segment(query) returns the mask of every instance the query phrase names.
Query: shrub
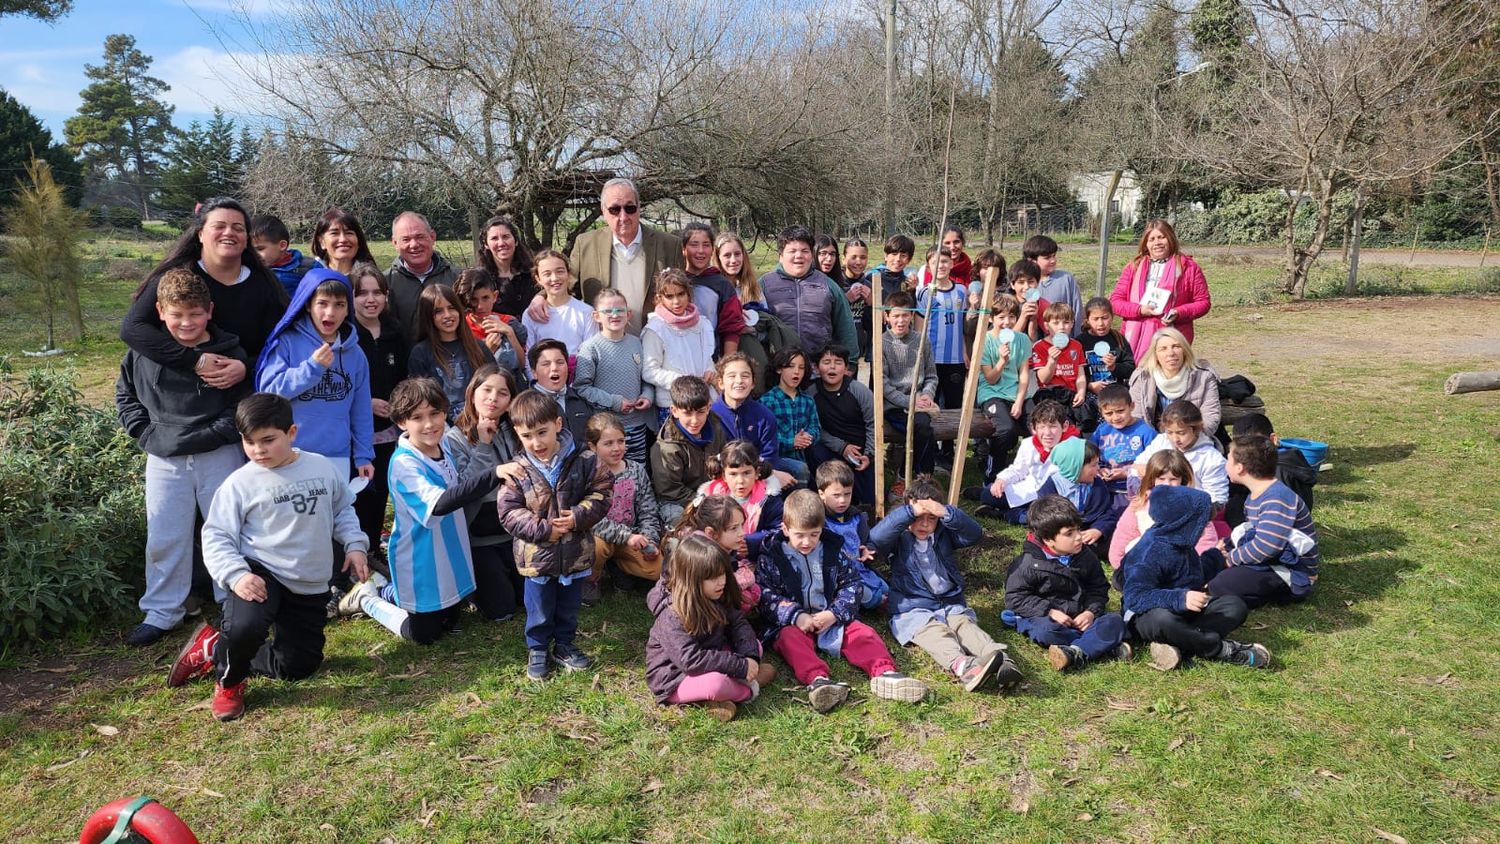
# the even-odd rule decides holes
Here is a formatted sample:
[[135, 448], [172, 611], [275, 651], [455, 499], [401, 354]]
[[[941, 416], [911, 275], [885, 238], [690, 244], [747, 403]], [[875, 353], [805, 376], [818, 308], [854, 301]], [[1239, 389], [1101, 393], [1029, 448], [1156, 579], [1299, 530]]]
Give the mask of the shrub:
[[43, 639], [129, 610], [138, 591], [144, 547], [143, 455], [109, 412], [84, 404], [71, 372], [37, 368], [17, 374], [6, 359], [0, 359], [0, 643]]

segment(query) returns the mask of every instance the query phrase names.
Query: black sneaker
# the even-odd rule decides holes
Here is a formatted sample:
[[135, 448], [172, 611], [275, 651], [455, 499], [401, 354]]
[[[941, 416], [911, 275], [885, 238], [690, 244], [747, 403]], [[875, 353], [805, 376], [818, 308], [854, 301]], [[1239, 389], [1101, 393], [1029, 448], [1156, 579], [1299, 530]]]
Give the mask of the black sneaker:
[[530, 649], [528, 653], [527, 674], [528, 679], [539, 681], [545, 679], [549, 671], [549, 664], [548, 651], [541, 649]]
[[973, 515], [977, 517], [999, 520], [1004, 520], [1005, 514], [998, 508], [988, 505], [982, 505], [975, 509]]
[[1048, 648], [1048, 659], [1053, 670], [1061, 672], [1081, 666], [1087, 661], [1087, 657], [1081, 649], [1075, 646], [1061, 646], [1053, 645]]
[[1112, 654], [1115, 659], [1119, 661], [1130, 661], [1133, 657], [1134, 651], [1131, 645], [1127, 642], [1122, 642], [1113, 649]]
[[848, 697], [850, 689], [847, 684], [833, 681], [825, 675], [814, 679], [808, 687], [808, 699], [814, 711], [820, 714], [826, 714], [841, 705]]
[[999, 664], [995, 672], [996, 681], [999, 692], [1003, 694], [1012, 692], [1019, 686], [1024, 678], [1019, 669], [1006, 653], [1002, 652]]
[[568, 672], [575, 672], [587, 670], [593, 667], [593, 661], [582, 652], [572, 645], [554, 644], [550, 657], [552, 662], [562, 667]]
[[1268, 649], [1259, 643], [1242, 643], [1230, 640], [1224, 640], [1224, 645], [1228, 648], [1228, 653], [1220, 657], [1221, 661], [1256, 668], [1268, 668], [1271, 661], [1271, 655]]
[[171, 631], [146, 623], [141, 623], [131, 630], [126, 639], [126, 643], [132, 646], [141, 647], [156, 643]]
[[962, 489], [960, 495], [961, 499], [974, 502], [981, 502], [983, 486], [970, 486]]

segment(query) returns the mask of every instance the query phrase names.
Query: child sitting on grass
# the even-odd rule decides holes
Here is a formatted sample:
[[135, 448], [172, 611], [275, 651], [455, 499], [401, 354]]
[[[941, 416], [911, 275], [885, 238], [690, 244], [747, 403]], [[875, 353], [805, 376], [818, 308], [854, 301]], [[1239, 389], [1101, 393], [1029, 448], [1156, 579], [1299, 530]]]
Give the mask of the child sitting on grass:
[[727, 555], [730, 574], [738, 584], [742, 598], [741, 610], [749, 616], [758, 605], [761, 592], [755, 578], [755, 563], [747, 555], [744, 513], [738, 502], [726, 495], [710, 495], [696, 501], [685, 510], [682, 519], [673, 532], [673, 538], [668, 541], [668, 561], [672, 550], [682, 539], [699, 532], [715, 542]]
[[1053, 468], [1039, 490], [1038, 496], [1060, 495], [1076, 508], [1081, 518], [1080, 539], [1098, 556], [1104, 556], [1123, 507], [1104, 481], [1098, 476], [1100, 455], [1096, 445], [1075, 437], [1063, 441], [1050, 453], [1048, 461]]
[[831, 461], [819, 466], [815, 478], [816, 489], [827, 513], [826, 527], [839, 535], [843, 540], [843, 550], [849, 556], [861, 582], [860, 606], [864, 609], [875, 609], [883, 605], [889, 591], [888, 584], [868, 566], [875, 557], [870, 531], [868, 514], [852, 506], [854, 490], [854, 476], [849, 466], [841, 462]]
[[1269, 668], [1271, 653], [1263, 645], [1243, 643], [1225, 638], [1245, 621], [1249, 611], [1244, 599], [1230, 595], [1211, 596], [1206, 589], [1207, 582], [1223, 565], [1223, 555], [1215, 548], [1200, 555], [1194, 548], [1213, 512], [1208, 494], [1194, 488], [1159, 485], [1152, 490], [1148, 507], [1153, 524], [1125, 557], [1123, 601], [1127, 621], [1139, 638], [1150, 643], [1152, 665], [1162, 671], [1176, 668], [1188, 657], [1213, 659], [1256, 668]]
[[[992, 518], [1002, 518], [1017, 524], [1024, 524], [1025, 509], [1036, 496], [1049, 471], [1047, 458], [1059, 442], [1079, 434], [1068, 420], [1067, 410], [1057, 402], [1045, 401], [1035, 404], [1029, 420], [1033, 435], [1022, 443], [1012, 464], [1000, 472], [988, 487], [973, 487], [963, 490], [965, 499], [981, 501], [982, 505], [974, 515]], [[1015, 486], [1014, 506], [1007, 500], [1006, 489]]]
[[210, 706], [213, 717], [224, 722], [243, 716], [246, 680], [252, 673], [276, 679], [298, 680], [310, 676], [322, 663], [333, 542], [341, 542], [346, 550], [342, 568], [362, 580], [369, 576], [366, 555], [368, 544], [353, 509], [354, 495], [347, 487], [348, 468], [317, 454], [293, 448], [297, 430], [289, 401], [267, 392], [245, 398], [236, 409], [235, 422], [248, 462], [230, 474], [216, 492], [202, 531], [204, 563], [216, 585], [226, 592], [220, 629], [202, 623], [176, 659], [167, 681], [174, 688], [217, 671], [217, 682]]
[[1127, 493], [1128, 477], [1131, 467], [1156, 436], [1156, 432], [1149, 424], [1133, 415], [1133, 400], [1127, 387], [1122, 383], [1114, 383], [1107, 386], [1096, 395], [1101, 422], [1090, 435], [1089, 441], [1098, 448], [1101, 456], [1100, 475], [1117, 495]]
[[727, 495], [739, 504], [745, 515], [743, 526], [748, 555], [753, 558], [758, 556], [762, 540], [780, 526], [783, 508], [782, 481], [771, 473], [770, 464], [760, 459], [755, 444], [738, 439], [728, 442], [719, 453], [706, 459], [705, 469], [710, 478], [699, 487], [698, 497]]
[[725, 553], [710, 537], [694, 534], [676, 545], [667, 575], [647, 595], [647, 605], [655, 617], [646, 646], [646, 674], [648, 684], [659, 705], [699, 703], [723, 723], [735, 717], [738, 705], [754, 699], [775, 676], [774, 667], [763, 661], [762, 648], [741, 609], [741, 598], [737, 582], [727, 575], [728, 563]]
[[607, 513], [613, 480], [595, 454], [585, 451], [564, 428], [561, 412], [554, 398], [535, 391], [525, 391], [511, 405], [511, 418], [524, 452], [512, 466], [519, 467], [519, 477], [504, 486], [497, 502], [503, 525], [513, 538], [516, 567], [524, 579], [523, 594], [526, 611], [527, 678], [544, 680], [553, 661], [571, 673], [592, 667], [592, 660], [576, 647], [575, 638], [583, 582], [593, 570], [595, 549], [591, 531]]
[[1306, 504], [1287, 486], [1276, 479], [1278, 447], [1267, 437], [1249, 435], [1233, 438], [1227, 460], [1228, 478], [1249, 488], [1244, 522], [1219, 548], [1225, 551], [1227, 567], [1209, 582], [1207, 591], [1212, 595], [1239, 595], [1252, 610], [1267, 603], [1284, 603], [1303, 600], [1310, 594], [1318, 578], [1320, 560], [1317, 545], [1317, 533]]
[[967, 604], [963, 577], [956, 564], [955, 551], [979, 543], [983, 529], [961, 509], [943, 504], [941, 489], [931, 481], [915, 481], [909, 489], [906, 504], [893, 509], [872, 531], [873, 546], [890, 560], [891, 578], [890, 609], [892, 634], [901, 645], [917, 644], [969, 691], [976, 691], [994, 676], [1001, 691], [1009, 691], [1018, 684], [1022, 676], [1005, 652], [980, 626], [976, 612]]
[[[1125, 556], [1153, 524], [1149, 510], [1149, 499], [1152, 489], [1157, 486], [1194, 486], [1193, 469], [1183, 454], [1174, 449], [1157, 452], [1149, 458], [1142, 473], [1138, 492], [1130, 499], [1126, 509], [1117, 522], [1116, 529], [1110, 541], [1108, 556], [1111, 567], [1116, 571], [1115, 588], [1121, 587], [1119, 571]], [[1195, 545], [1195, 550], [1202, 553], [1217, 546], [1219, 537], [1210, 523], [1204, 529]]]
[[757, 580], [761, 588], [760, 614], [766, 629], [763, 637], [787, 662], [799, 682], [808, 688], [810, 705], [820, 714], [833, 710], [848, 697], [848, 685], [832, 681], [827, 664], [817, 655], [818, 650], [844, 658], [871, 677], [871, 691], [876, 697], [913, 703], [923, 700], [929, 689], [920, 681], [900, 673], [876, 630], [857, 619], [860, 582], [848, 556], [842, 552], [842, 540], [825, 526], [825, 510], [816, 493], [806, 489], [793, 492], [786, 501], [782, 529], [768, 539], [757, 564]]
[[612, 564], [619, 575], [653, 582], [660, 578], [662, 562], [659, 545], [662, 535], [662, 524], [650, 480], [643, 465], [627, 458], [627, 434], [619, 417], [608, 412], [595, 414], [589, 421], [587, 428], [587, 443], [609, 475], [613, 484], [608, 511], [594, 528], [595, 559], [591, 577], [584, 587], [584, 601], [598, 600], [599, 580], [607, 564]]
[[1196, 487], [1208, 493], [1216, 509], [1222, 508], [1228, 499], [1229, 483], [1224, 456], [1219, 452], [1216, 442], [1204, 430], [1204, 419], [1198, 407], [1187, 399], [1178, 399], [1169, 404], [1161, 416], [1161, 431], [1136, 458], [1134, 465], [1137, 474], [1153, 454], [1164, 449], [1176, 449], [1186, 456], [1193, 469]]
[[673, 383], [667, 392], [671, 405], [670, 416], [663, 424], [658, 438], [651, 448], [650, 472], [663, 523], [676, 523], [702, 483], [709, 478], [706, 466], [708, 457], [719, 454], [728, 440], [723, 424], [711, 411], [712, 393], [707, 383], [697, 376], [682, 376]]
[[1030, 528], [1023, 551], [1006, 570], [1005, 608], [1016, 616], [1017, 631], [1048, 648], [1048, 660], [1054, 670], [1062, 671], [1110, 656], [1127, 661], [1133, 653], [1124, 640], [1127, 630], [1120, 614], [1107, 612], [1109, 585], [1097, 557], [1082, 537], [1082, 520], [1076, 507], [1059, 495], [1043, 495], [1029, 506], [1027, 521]]

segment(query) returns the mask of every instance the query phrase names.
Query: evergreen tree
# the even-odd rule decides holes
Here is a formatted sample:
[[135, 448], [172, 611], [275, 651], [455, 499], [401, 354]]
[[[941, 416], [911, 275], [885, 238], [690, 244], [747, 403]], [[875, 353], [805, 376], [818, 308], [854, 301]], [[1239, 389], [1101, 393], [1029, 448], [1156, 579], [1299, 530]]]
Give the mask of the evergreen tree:
[[65, 15], [71, 11], [72, 0], [0, 0], [0, 17], [7, 15], [19, 15], [36, 18], [43, 21], [52, 22]]
[[171, 120], [173, 109], [159, 98], [170, 86], [149, 74], [152, 59], [137, 49], [132, 35], [115, 34], [105, 40], [103, 65], [85, 65], [85, 73], [93, 82], [81, 92], [82, 101], [78, 114], [66, 121], [65, 130], [68, 144], [80, 155], [94, 177], [122, 179], [130, 185], [144, 217], [150, 217], [150, 201], [161, 162], [173, 130]]
[[78, 163], [65, 147], [54, 142], [52, 136], [33, 113], [7, 92], [0, 90], [0, 207], [12, 205], [18, 186], [18, 179], [24, 175], [26, 167], [34, 156], [50, 165], [54, 178], [63, 188], [68, 205], [77, 205], [81, 191], [81, 171]]
[[162, 172], [161, 191], [157, 199], [161, 208], [170, 216], [187, 216], [198, 202], [213, 196], [240, 196], [248, 163], [247, 154], [254, 155], [253, 143], [244, 129], [236, 135], [236, 123], [216, 108], [207, 125], [194, 120], [186, 130], [179, 133], [167, 154], [167, 163]]
[[34, 157], [26, 166], [27, 184], [18, 191], [15, 207], [6, 214], [6, 234], [13, 238], [6, 253], [16, 274], [33, 283], [45, 315], [48, 332], [47, 350], [54, 348], [54, 327], [56, 311], [62, 307], [77, 340], [84, 337], [84, 326], [78, 288], [81, 270], [76, 247], [82, 224], [82, 214], [66, 205], [61, 187], [53, 179], [49, 164]]

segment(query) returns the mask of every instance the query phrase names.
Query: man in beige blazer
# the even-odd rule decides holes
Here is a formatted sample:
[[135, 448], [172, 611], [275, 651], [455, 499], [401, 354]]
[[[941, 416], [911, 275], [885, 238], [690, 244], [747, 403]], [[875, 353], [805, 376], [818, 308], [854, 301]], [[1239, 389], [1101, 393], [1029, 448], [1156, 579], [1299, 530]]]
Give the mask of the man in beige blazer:
[[[569, 257], [575, 279], [574, 294], [591, 305], [598, 292], [608, 286], [623, 291], [631, 312], [627, 331], [637, 336], [655, 304], [655, 277], [662, 269], [682, 266], [681, 240], [676, 236], [656, 230], [641, 224], [638, 191], [630, 179], [614, 178], [605, 183], [601, 192], [601, 211], [607, 227], [589, 231], [578, 237]], [[546, 323], [548, 314], [542, 297], [538, 294], [527, 311], [535, 321]]]

